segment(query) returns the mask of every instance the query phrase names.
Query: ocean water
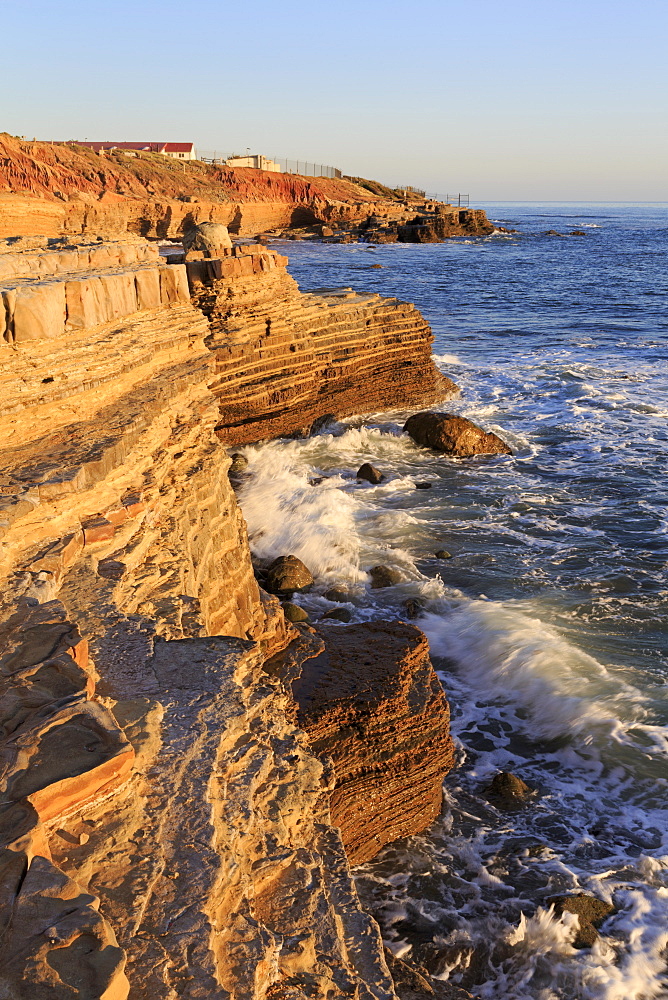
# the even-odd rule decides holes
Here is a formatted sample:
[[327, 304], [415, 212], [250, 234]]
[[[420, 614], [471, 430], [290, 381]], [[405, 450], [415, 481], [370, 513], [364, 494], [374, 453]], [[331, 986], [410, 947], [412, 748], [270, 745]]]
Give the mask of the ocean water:
[[[339, 284], [407, 299], [417, 304], [433, 326], [435, 362], [461, 386], [461, 395], [442, 408], [468, 417], [507, 440], [515, 454], [455, 461], [415, 446], [400, 430], [409, 412], [392, 412], [340, 421], [307, 440], [279, 441], [245, 449], [251, 474], [240, 497], [255, 553], [266, 558], [292, 551], [307, 563], [317, 580], [313, 593], [298, 598], [315, 619], [335, 605], [322, 595], [333, 583], [347, 588], [353, 621], [406, 616], [405, 601], [416, 598], [423, 609], [415, 623], [426, 632], [451, 708], [460, 764], [445, 780], [443, 815], [425, 834], [397, 842], [355, 873], [361, 898], [377, 917], [394, 953], [430, 963], [432, 971], [484, 998], [626, 1000], [668, 996], [668, 265], [668, 205], [506, 204], [485, 206], [491, 219], [520, 232], [426, 246], [286, 243], [291, 272], [303, 289]], [[573, 917], [556, 918], [546, 899], [554, 893], [588, 892], [616, 905], [591, 949], [573, 948]], [[484, 789], [498, 770], [513, 771], [536, 791], [526, 809], [502, 813], [487, 801]], [[378, 563], [400, 571], [401, 583], [371, 591], [367, 570]], [[368, 460], [386, 475], [379, 486], [356, 482], [355, 471]]]

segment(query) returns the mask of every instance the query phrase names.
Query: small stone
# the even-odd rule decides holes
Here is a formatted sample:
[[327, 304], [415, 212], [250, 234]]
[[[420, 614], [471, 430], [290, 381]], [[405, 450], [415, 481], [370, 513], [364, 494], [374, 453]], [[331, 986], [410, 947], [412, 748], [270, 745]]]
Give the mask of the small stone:
[[323, 620], [328, 619], [338, 620], [345, 623], [349, 623], [352, 619], [352, 614], [350, 610], [346, 608], [334, 608], [327, 612], [323, 616]]
[[309, 616], [305, 609], [291, 602], [283, 602], [282, 607], [287, 620], [293, 623], [307, 622], [309, 620]]
[[579, 928], [572, 943], [575, 948], [584, 948], [591, 947], [599, 936], [596, 929], [611, 913], [615, 912], [615, 907], [597, 897], [583, 893], [550, 896], [546, 901], [548, 905], [554, 905], [555, 916], [560, 916], [565, 912], [577, 914], [579, 921]]
[[521, 808], [533, 794], [533, 790], [519, 777], [509, 772], [499, 772], [495, 776], [489, 786], [485, 789], [485, 793], [491, 803], [501, 809], [511, 810]]
[[444, 549], [441, 549], [435, 552], [435, 558], [440, 559], [448, 559], [452, 558], [452, 554], [448, 551]]
[[402, 575], [397, 571], [383, 565], [379, 565], [368, 570], [371, 577], [371, 589], [379, 589], [391, 586], [402, 581]]
[[285, 555], [277, 558], [269, 567], [267, 571], [264, 586], [270, 593], [280, 595], [284, 594], [289, 595], [296, 591], [305, 591], [315, 583], [310, 572], [303, 562], [293, 555]]
[[404, 607], [408, 618], [413, 619], [418, 618], [422, 612], [424, 606], [422, 600], [411, 598], [404, 603]]
[[358, 470], [356, 476], [358, 480], [365, 480], [374, 485], [379, 484], [384, 478], [383, 474], [376, 468], [369, 463], [364, 463]]
[[414, 487], [418, 490], [426, 490], [432, 488], [432, 482], [416, 482]]

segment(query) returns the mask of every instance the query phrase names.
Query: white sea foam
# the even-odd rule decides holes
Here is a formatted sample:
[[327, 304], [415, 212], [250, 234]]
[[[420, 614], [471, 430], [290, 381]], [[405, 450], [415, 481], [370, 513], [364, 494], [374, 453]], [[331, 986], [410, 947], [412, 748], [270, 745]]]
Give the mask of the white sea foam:
[[441, 353], [432, 355], [434, 362], [438, 365], [445, 365], [447, 364], [462, 365], [463, 363], [457, 355], [446, 353]]
[[613, 679], [603, 665], [562, 638], [537, 618], [530, 618], [493, 602], [470, 601], [441, 615], [430, 612], [419, 623], [428, 637], [433, 654], [453, 661], [474, 689], [485, 692], [485, 698], [513, 699], [521, 704], [526, 713], [525, 730], [546, 739], [575, 734], [590, 736], [594, 727], [604, 729], [609, 736], [622, 735], [618, 710], [633, 714], [633, 707], [644, 702], [640, 692]]

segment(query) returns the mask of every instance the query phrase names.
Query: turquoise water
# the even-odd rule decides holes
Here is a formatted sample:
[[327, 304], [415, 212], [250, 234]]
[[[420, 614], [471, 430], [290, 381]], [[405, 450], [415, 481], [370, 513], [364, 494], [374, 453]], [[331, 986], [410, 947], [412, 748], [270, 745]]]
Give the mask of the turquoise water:
[[[666, 463], [668, 459], [668, 205], [484, 205], [491, 220], [521, 232], [424, 246], [300, 243], [280, 245], [301, 288], [341, 284], [409, 299], [433, 325], [435, 361], [463, 390], [443, 408], [469, 417], [507, 440], [515, 455], [454, 462], [419, 448], [400, 433], [407, 412], [344, 420], [306, 441], [275, 442], [246, 450], [254, 474], [240, 500], [259, 556], [295, 552], [316, 575], [316, 592], [301, 599], [315, 618], [332, 605], [321, 594], [334, 582], [348, 586], [353, 620], [405, 615], [405, 600], [418, 598], [432, 653], [451, 703], [461, 765], [446, 778], [443, 817], [424, 835], [398, 843], [358, 872], [359, 893], [381, 922], [386, 939], [396, 953], [432, 962], [432, 970], [486, 998], [634, 998], [668, 996], [665, 953], [668, 942], [668, 552]], [[545, 902], [550, 894], [579, 888], [616, 905], [593, 949], [574, 950], [569, 919], [557, 920]], [[514, 771], [537, 791], [530, 806], [516, 815], [501, 814], [487, 803], [483, 789], [498, 769]], [[398, 569], [403, 581], [388, 590], [370, 591], [367, 570], [379, 562]], [[363, 461], [372, 461], [387, 477], [379, 487], [357, 484], [354, 473]], [[445, 562], [433, 554], [444, 547], [453, 555]], [[415, 481], [430, 481], [431, 490], [415, 490]]]

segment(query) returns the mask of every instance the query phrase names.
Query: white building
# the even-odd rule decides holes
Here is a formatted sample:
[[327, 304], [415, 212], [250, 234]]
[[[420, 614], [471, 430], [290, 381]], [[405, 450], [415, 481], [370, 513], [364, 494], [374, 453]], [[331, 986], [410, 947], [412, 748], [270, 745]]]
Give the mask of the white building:
[[253, 155], [233, 155], [225, 161], [227, 166], [232, 167], [244, 167], [258, 169], [273, 172], [282, 172], [282, 169], [278, 163], [260, 154]]

